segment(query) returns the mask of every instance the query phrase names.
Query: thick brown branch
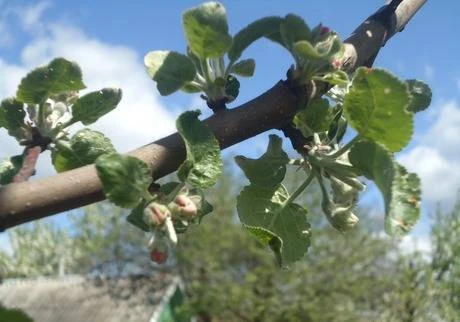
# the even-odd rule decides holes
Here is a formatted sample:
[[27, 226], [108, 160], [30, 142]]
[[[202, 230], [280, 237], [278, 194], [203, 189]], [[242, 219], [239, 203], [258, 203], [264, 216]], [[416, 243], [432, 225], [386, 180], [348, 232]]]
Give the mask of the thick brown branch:
[[[100, 183], [93, 164], [51, 177], [35, 181], [9, 184], [0, 188], [0, 231], [20, 224], [86, 205], [104, 199]], [[260, 96], [234, 109], [221, 111], [204, 121], [213, 131], [220, 143], [222, 149], [240, 142], [271, 129], [279, 129], [289, 122], [296, 111], [299, 99], [286, 82], [280, 81], [276, 85]], [[346, 49], [347, 61], [344, 67], [350, 72], [359, 66], [366, 65], [375, 58], [381, 47], [394, 33], [404, 27], [417, 10], [424, 4], [427, 0], [405, 0], [398, 7], [395, 14], [392, 10], [384, 16], [375, 14], [360, 25], [346, 42]], [[155, 180], [176, 170], [185, 158], [185, 149], [179, 135], [176, 133], [129, 153], [147, 162], [152, 168]]]

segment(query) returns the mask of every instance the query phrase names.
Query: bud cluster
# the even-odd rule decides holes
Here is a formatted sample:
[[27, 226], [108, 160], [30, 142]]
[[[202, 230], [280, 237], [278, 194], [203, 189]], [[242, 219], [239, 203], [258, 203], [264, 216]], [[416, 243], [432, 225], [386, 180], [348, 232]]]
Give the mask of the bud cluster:
[[[329, 178], [331, 190], [330, 193], [322, 186], [323, 197], [321, 206], [324, 213], [332, 226], [341, 232], [344, 232], [351, 229], [359, 222], [359, 218], [353, 213], [353, 211], [358, 201], [358, 196], [360, 191], [364, 190], [364, 185], [357, 179], [357, 175], [351, 170], [352, 166], [348, 158], [348, 152], [344, 152], [328, 167], [326, 166], [324, 170]], [[332, 201], [330, 197], [332, 195]]]
[[152, 228], [154, 234], [149, 244], [151, 252], [151, 260], [160, 264], [167, 260], [167, 249], [164, 245], [170, 243], [174, 245], [177, 244], [177, 230], [176, 226], [187, 227], [189, 223], [194, 221], [200, 214], [202, 202], [202, 197], [198, 195], [189, 194], [189, 190], [183, 187], [179, 193], [171, 198], [169, 196], [151, 202], [144, 208], [143, 215], [143, 220], [145, 224]]

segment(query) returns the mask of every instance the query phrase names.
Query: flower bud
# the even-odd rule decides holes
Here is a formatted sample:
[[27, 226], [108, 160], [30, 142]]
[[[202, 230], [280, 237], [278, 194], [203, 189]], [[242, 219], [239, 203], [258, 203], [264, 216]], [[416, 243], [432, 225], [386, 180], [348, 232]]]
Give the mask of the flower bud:
[[151, 202], [144, 210], [143, 217], [144, 222], [149, 226], [158, 227], [163, 225], [167, 217], [171, 215], [168, 209], [165, 205], [159, 204], [155, 202]]
[[337, 207], [333, 210], [331, 215], [327, 217], [332, 226], [339, 231], [343, 232], [347, 231], [351, 229], [359, 222], [359, 218], [351, 211], [350, 207]]
[[320, 35], [323, 35], [330, 32], [331, 31], [329, 27], [323, 26], [321, 26], [319, 31]]
[[191, 220], [195, 218], [198, 212], [199, 206], [201, 202], [201, 197], [197, 195], [198, 196], [189, 196], [182, 194], [176, 196], [173, 202], [169, 205], [172, 212], [182, 218], [187, 220]]

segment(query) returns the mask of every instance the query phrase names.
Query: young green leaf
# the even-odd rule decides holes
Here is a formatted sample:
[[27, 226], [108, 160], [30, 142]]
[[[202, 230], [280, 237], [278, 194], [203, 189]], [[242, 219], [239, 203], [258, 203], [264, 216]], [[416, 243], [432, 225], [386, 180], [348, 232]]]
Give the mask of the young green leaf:
[[23, 156], [21, 155], [16, 155], [0, 163], [0, 185], [5, 185], [12, 182], [14, 176], [18, 173], [22, 166], [23, 162]]
[[391, 74], [383, 70], [375, 69], [362, 68], [357, 70], [351, 87], [348, 94], [344, 97], [344, 112], [351, 126], [362, 136], [382, 144], [388, 149], [393, 152], [399, 151], [409, 143], [413, 130], [413, 114], [407, 111], [407, 107], [409, 103], [409, 95], [406, 85]]
[[80, 67], [75, 63], [68, 61], [63, 58], [56, 58], [47, 65], [42, 67], [38, 67], [26, 75], [22, 80], [17, 91], [17, 99], [25, 103], [34, 104], [39, 104], [47, 97], [53, 94], [57, 94], [68, 91], [78, 91], [86, 87], [82, 81], [82, 75]]
[[420, 199], [421, 195], [420, 180], [416, 174], [408, 173], [406, 169], [394, 161], [391, 153], [390, 153], [377, 143], [365, 140], [367, 141], [359, 141], [353, 145], [349, 155], [350, 161], [355, 167], [361, 170], [368, 179], [373, 180], [381, 192], [385, 202], [385, 228], [387, 233], [391, 235], [403, 235], [410, 231], [419, 219], [420, 213]]
[[321, 55], [314, 47], [310, 42], [306, 40], [302, 40], [297, 42], [293, 44], [292, 49], [293, 52], [296, 56], [301, 58], [307, 61], [320, 59], [325, 57], [325, 55]]
[[144, 210], [147, 205], [147, 201], [143, 199], [131, 212], [127, 217], [127, 221], [131, 224], [145, 232], [150, 232], [151, 228], [144, 222]]
[[226, 53], [230, 48], [232, 44], [232, 38], [228, 32], [228, 27], [225, 9], [223, 5], [217, 2], [207, 2], [199, 6], [186, 11], [183, 15], [183, 24], [187, 42], [192, 52], [197, 56], [202, 59], [213, 57], [219, 57]]
[[306, 41], [310, 40], [311, 36], [311, 31], [305, 21], [300, 17], [296, 15], [292, 14], [287, 14], [280, 26], [280, 33], [284, 43], [285, 47], [291, 50], [296, 42], [301, 41]]
[[269, 135], [269, 143], [266, 152], [258, 159], [250, 159], [240, 155], [235, 157], [235, 160], [239, 167], [241, 168], [252, 185], [259, 185], [265, 187], [273, 187], [279, 185], [284, 179], [286, 172], [286, 165], [289, 161], [287, 154], [282, 149], [282, 139], [276, 135]]
[[277, 262], [280, 267], [283, 263], [281, 254], [282, 246], [282, 240], [277, 236], [268, 230], [261, 227], [256, 227], [250, 226], [243, 224], [243, 227], [247, 230], [260, 242], [264, 245], [270, 247], [274, 254]]
[[253, 76], [255, 69], [255, 60], [253, 59], [248, 59], [246, 60], [242, 60], [233, 65], [230, 70], [230, 73], [234, 73], [240, 76], [246, 77], [250, 77]]
[[228, 75], [226, 80], [225, 89], [225, 94], [233, 99], [237, 98], [239, 94], [240, 83], [237, 78], [231, 75]]
[[101, 133], [99, 132], [88, 129], [82, 129], [75, 134], [68, 142], [63, 140], [57, 141], [55, 146], [56, 148], [52, 153], [52, 162], [57, 172], [61, 172], [66, 171], [86, 165], [94, 163], [99, 156], [105, 154], [111, 154], [116, 152], [110, 140]]
[[72, 116], [74, 121], [81, 121], [85, 126], [93, 123], [116, 107], [120, 101], [122, 96], [122, 92], [121, 89], [113, 88], [104, 88], [104, 89], [86, 94], [78, 99], [72, 106]]
[[412, 80], [406, 80], [406, 83], [411, 96], [410, 102], [408, 108], [409, 111], [414, 113], [422, 111], [426, 109], [430, 105], [432, 96], [432, 92], [429, 86], [423, 82], [418, 80], [410, 79]]
[[[283, 203], [288, 199], [289, 195], [285, 188], [281, 185], [274, 187], [264, 187], [252, 184], [244, 189], [237, 198], [237, 208], [240, 220], [243, 224], [252, 228], [250, 229], [253, 234], [257, 228], [263, 229], [264, 234], [255, 234], [261, 242], [271, 245], [274, 250], [276, 254], [280, 254], [281, 265], [286, 265], [302, 258], [307, 251], [310, 244], [310, 226], [307, 220], [307, 210], [294, 203], [290, 203], [284, 207]], [[281, 247], [274, 247], [279, 244]]]
[[161, 95], [168, 95], [182, 88], [188, 82], [192, 81], [196, 74], [196, 70], [192, 61], [186, 56], [176, 52], [168, 51], [151, 51], [145, 56], [144, 61], [148, 73], [153, 80], [157, 82], [157, 88]]
[[106, 154], [100, 156], [95, 163], [97, 172], [103, 186], [103, 190], [107, 198], [112, 202], [121, 207], [128, 208], [133, 208], [137, 206], [145, 194], [152, 181], [151, 174], [151, 170], [146, 163], [132, 156], [124, 156], [117, 154]]
[[280, 25], [284, 18], [272, 16], [268, 17], [262, 18], [253, 22], [243, 29], [238, 32], [234, 37], [232, 46], [228, 53], [228, 56], [231, 62], [237, 61], [241, 56], [243, 51], [250, 45], [257, 40], [263, 37], [267, 38], [278, 43], [283, 46], [280, 33]]
[[294, 125], [300, 130], [305, 138], [312, 136], [316, 132], [324, 132], [328, 130], [330, 125], [333, 118], [332, 110], [327, 99], [317, 98], [310, 101], [307, 107], [299, 111], [295, 116], [293, 120]]
[[26, 113], [24, 109], [24, 104], [16, 99], [14, 98], [8, 98], [3, 100], [0, 104], [0, 127], [4, 127], [9, 131], [14, 131], [24, 126], [24, 120]]
[[223, 164], [220, 155], [220, 148], [218, 142], [209, 128], [198, 119], [200, 111], [189, 111], [180, 115], [176, 122], [176, 126], [185, 144], [187, 153], [186, 159], [180, 167], [178, 171], [178, 176], [181, 181], [186, 182], [194, 186], [204, 189], [211, 187], [215, 184], [222, 171]]

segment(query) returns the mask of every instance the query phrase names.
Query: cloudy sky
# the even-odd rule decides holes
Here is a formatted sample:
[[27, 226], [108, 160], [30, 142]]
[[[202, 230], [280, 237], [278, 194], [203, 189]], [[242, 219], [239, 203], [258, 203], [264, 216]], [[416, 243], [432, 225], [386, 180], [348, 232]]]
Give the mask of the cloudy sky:
[[[144, 70], [142, 59], [149, 50], [170, 49], [183, 52], [185, 45], [181, 22], [181, 12], [186, 8], [197, 5], [198, 1], [54, 1], [0, 0], [0, 99], [14, 95], [17, 85], [22, 77], [35, 66], [49, 62], [53, 57], [63, 57], [78, 62], [83, 70], [84, 80], [89, 90], [95, 90], [103, 87], [116, 86], [123, 89], [123, 98], [119, 108], [96, 123], [95, 128], [102, 131], [111, 138], [119, 151], [125, 152], [164, 136], [174, 130], [174, 119], [182, 110], [204, 107], [197, 97], [178, 94], [161, 98]], [[460, 183], [460, 150], [458, 146], [460, 134], [460, 68], [457, 62], [459, 49], [458, 32], [453, 26], [460, 8], [458, 1], [429, 1], [402, 33], [395, 36], [382, 51], [374, 65], [389, 69], [402, 78], [416, 78], [424, 80], [431, 85], [434, 93], [431, 109], [417, 117], [414, 139], [409, 148], [398, 155], [399, 160], [422, 178], [424, 207], [425, 214], [430, 212], [438, 202], [444, 207], [451, 206], [457, 195]], [[333, 0], [320, 2], [287, 0], [283, 1], [256, 1], [223, 1], [227, 9], [231, 33], [236, 32], [254, 19], [269, 15], [284, 15], [291, 12], [301, 15], [312, 25], [322, 22], [338, 32], [344, 39], [367, 16], [385, 1], [370, 0], [357, 2]], [[275, 45], [261, 41], [249, 49], [244, 55], [257, 61], [256, 76], [250, 80], [243, 80], [240, 97], [235, 104], [239, 104], [263, 92], [283, 77], [291, 62], [289, 55]], [[267, 135], [261, 135], [256, 140], [231, 148], [227, 155], [242, 151], [251, 156], [259, 155], [267, 141]], [[0, 129], [0, 159], [20, 152], [21, 148]], [[53, 175], [47, 156], [41, 158], [38, 170], [41, 176]]]

